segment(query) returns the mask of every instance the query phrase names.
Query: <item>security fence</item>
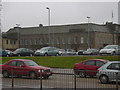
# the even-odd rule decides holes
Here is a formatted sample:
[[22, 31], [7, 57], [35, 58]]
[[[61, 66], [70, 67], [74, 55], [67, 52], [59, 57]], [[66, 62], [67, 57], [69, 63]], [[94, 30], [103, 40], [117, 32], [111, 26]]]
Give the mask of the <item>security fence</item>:
[[27, 90], [31, 89], [36, 90], [105, 90], [120, 90], [120, 73], [118, 72], [109, 72], [99, 73], [95, 71], [88, 71], [80, 70], [64, 69], [53, 69], [54, 72], [52, 76], [47, 79], [44, 79], [41, 75], [39, 78], [35, 79], [31, 79], [28, 77], [19, 77], [19, 78], [15, 76], [13, 72], [9, 78], [2, 78], [2, 84], [3, 90], [22, 90]]

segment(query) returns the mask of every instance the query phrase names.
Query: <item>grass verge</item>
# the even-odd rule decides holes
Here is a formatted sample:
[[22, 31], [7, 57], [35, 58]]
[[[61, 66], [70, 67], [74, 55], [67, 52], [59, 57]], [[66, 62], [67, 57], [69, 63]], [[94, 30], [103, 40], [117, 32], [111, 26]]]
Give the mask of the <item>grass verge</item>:
[[29, 59], [34, 61], [40, 65], [47, 66], [45, 67], [60, 68], [73, 68], [73, 65], [78, 62], [88, 59], [103, 59], [111, 61], [120, 61], [120, 57], [118, 56], [63, 56], [57, 57], [59, 56], [55, 57], [57, 56], [52, 56], [44, 57], [40, 56], [42, 57], [2, 57], [2, 63], [1, 64], [13, 59]]

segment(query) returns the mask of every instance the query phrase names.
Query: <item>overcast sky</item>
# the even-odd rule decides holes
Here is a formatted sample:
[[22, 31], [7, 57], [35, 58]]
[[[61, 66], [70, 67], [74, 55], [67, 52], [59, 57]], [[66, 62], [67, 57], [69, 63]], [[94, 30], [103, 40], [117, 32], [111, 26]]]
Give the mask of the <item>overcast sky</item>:
[[47, 11], [46, 7], [49, 7], [51, 11], [51, 25], [57, 25], [74, 24], [87, 23], [87, 18], [85, 17], [89, 16], [91, 17], [90, 20], [90, 22], [95, 23], [102, 24], [106, 22], [107, 21], [112, 21], [112, 11], [113, 13], [113, 21], [114, 23], [118, 23], [118, 2], [9, 2], [5, 1], [7, 2], [2, 2], [2, 31], [4, 32], [15, 26], [17, 25], [15, 24], [20, 24], [21, 27], [32, 27], [40, 25], [38, 24], [48, 25], [48, 9]]

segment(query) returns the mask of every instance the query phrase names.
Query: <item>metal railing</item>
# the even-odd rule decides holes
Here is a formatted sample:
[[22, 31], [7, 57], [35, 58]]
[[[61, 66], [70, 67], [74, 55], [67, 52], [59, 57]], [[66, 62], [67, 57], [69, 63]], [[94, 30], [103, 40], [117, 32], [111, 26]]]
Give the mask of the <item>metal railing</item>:
[[[12, 73], [10, 77], [11, 78], [3, 78], [2, 83], [3, 81], [3, 90], [5, 90], [5, 86], [6, 82], [9, 87], [7, 88], [11, 88], [16, 90], [20, 88], [28, 88], [24, 90], [30, 90], [28, 89], [32, 88], [36, 90], [46, 90], [46, 89], [50, 90], [54, 89], [55, 90], [55, 89], [60, 90], [58, 89], [63, 90], [90, 90], [88, 89], [92, 90], [96, 89], [98, 90], [100, 89], [105, 90], [103, 89], [108, 90], [120, 90], [120, 82], [119, 84], [120, 80], [119, 74], [118, 72], [112, 73], [108, 72], [104, 72], [103, 76], [104, 75], [110, 75], [112, 79], [108, 79], [112, 81], [110, 81], [105, 84], [101, 84], [100, 79], [99, 81], [100, 77], [100, 74], [102, 73], [97, 74], [97, 77], [96, 74], [98, 72], [94, 71], [90, 71], [76, 70], [75, 71], [71, 69], [56, 69], [51, 77], [48, 78], [50, 79], [44, 79], [41, 74], [40, 77], [36, 79], [30, 79], [27, 77], [18, 78], [13, 74], [15, 73], [13, 69], [12, 68]], [[41, 72], [42, 74], [42, 69]], [[114, 77], [114, 81], [113, 79]]]

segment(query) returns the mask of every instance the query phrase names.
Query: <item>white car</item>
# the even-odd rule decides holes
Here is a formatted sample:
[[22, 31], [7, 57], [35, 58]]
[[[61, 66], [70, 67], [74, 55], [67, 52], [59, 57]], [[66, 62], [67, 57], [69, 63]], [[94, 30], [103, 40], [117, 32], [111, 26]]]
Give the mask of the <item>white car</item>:
[[117, 81], [117, 79], [119, 83], [120, 81], [120, 61], [110, 61], [108, 62], [99, 68], [98, 71], [97, 76], [100, 81], [102, 84], [106, 84], [112, 81]]
[[118, 45], [108, 45], [106, 46], [102, 49], [101, 49], [99, 53], [100, 55], [107, 54], [112, 55], [116, 55], [120, 54], [120, 46]]
[[71, 49], [66, 49], [67, 56], [68, 55], [76, 55], [76, 54], [75, 50]]

